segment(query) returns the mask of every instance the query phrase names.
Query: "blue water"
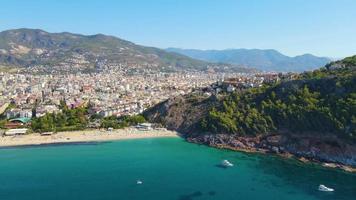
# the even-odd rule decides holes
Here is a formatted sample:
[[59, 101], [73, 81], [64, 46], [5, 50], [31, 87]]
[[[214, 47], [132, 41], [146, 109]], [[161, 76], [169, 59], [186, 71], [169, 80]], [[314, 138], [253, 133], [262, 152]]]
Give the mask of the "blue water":
[[[310, 200], [319, 199], [342, 200], [356, 200], [356, 175], [308, 164], [302, 164], [292, 160], [287, 160], [272, 156], [242, 153], [216, 149], [188, 143], [178, 138], [153, 139], [126, 140], [114, 142], [85, 144], [0, 149], [0, 200], [43, 200], [64, 199], [68, 200], [81, 199], [91, 200], [95, 199], [136, 200], [214, 200], [250, 199], [277, 200]], [[317, 190], [318, 184], [324, 184], [336, 189], [334, 193], [324, 193]], [[224, 169], [217, 166], [223, 159], [227, 159], [236, 165], [232, 168]], [[138, 179], [143, 181], [142, 185], [135, 184]]]

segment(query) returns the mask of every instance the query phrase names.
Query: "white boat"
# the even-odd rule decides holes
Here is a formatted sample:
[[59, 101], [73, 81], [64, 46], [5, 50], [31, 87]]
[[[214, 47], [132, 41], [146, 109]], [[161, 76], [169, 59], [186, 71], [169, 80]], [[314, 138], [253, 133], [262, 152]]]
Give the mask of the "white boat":
[[227, 160], [223, 160], [221, 164], [222, 166], [227, 167], [233, 167], [234, 165]]
[[332, 188], [327, 187], [324, 185], [319, 185], [318, 189], [319, 191], [328, 192], [332, 192], [335, 190]]
[[137, 182], [137, 185], [140, 185], [144, 183], [140, 180], [137, 180], [136, 184]]

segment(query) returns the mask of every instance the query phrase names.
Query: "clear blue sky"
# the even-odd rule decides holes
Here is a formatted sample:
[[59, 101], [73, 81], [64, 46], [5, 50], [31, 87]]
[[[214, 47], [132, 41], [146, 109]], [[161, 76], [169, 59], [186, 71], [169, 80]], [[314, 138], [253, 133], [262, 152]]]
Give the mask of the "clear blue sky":
[[356, 54], [356, 0], [111, 0], [0, 0], [0, 30], [4, 30], [24, 27], [29, 28], [39, 28], [51, 32], [61, 32], [65, 31], [86, 34], [100, 33], [113, 35], [139, 44], [163, 48], [172, 47], [207, 49], [248, 48], [276, 49], [290, 56], [306, 53], [310, 53], [321, 56], [340, 57]]

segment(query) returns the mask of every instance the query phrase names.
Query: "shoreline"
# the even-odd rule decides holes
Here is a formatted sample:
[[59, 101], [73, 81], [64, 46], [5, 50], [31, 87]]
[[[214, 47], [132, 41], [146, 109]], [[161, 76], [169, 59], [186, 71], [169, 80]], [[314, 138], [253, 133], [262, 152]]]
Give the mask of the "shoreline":
[[341, 164], [337, 163], [325, 162], [319, 160], [306, 158], [307, 157], [299, 157], [293, 154], [289, 153], [272, 153], [270, 150], [266, 149], [248, 149], [236, 148], [225, 146], [212, 146], [212, 147], [221, 149], [225, 149], [235, 151], [247, 153], [257, 153], [267, 155], [275, 155], [285, 159], [293, 159], [303, 163], [317, 164], [318, 165], [327, 168], [339, 169], [348, 172], [352, 173], [356, 173], [356, 168], [351, 166]]
[[[150, 130], [144, 131], [133, 128], [126, 128], [124, 129], [118, 129], [111, 131], [96, 129], [73, 131], [59, 132], [52, 135], [48, 135], [44, 136], [39, 133], [32, 133], [27, 135], [5, 136], [0, 137], [0, 149], [23, 147], [33, 147], [50, 145], [83, 144], [87, 144], [123, 140], [153, 138], [159, 138], [180, 137], [179, 132], [168, 130]], [[254, 153], [276, 155], [283, 158], [290, 159], [291, 158], [303, 163], [310, 163], [319, 165], [326, 168], [340, 169], [341, 170], [352, 173], [356, 173], [356, 168], [354, 167], [337, 163], [323, 162], [318, 160], [300, 157], [290, 153], [281, 153], [271, 152], [270, 149], [258, 148], [248, 147], [250, 148], [244, 148], [234, 147], [227, 145], [210, 145], [202, 143], [185, 138], [186, 141], [195, 144], [206, 145], [214, 148], [249, 153]]]
[[121, 140], [134, 139], [154, 138], [171, 137], [178, 137], [178, 133], [173, 131], [165, 130], [152, 130], [144, 131], [138, 130], [134, 128], [127, 128], [125, 129], [119, 129], [111, 131], [105, 131], [97, 129], [92, 130], [70, 131], [64, 132], [60, 132], [50, 135], [45, 136], [38, 133], [34, 133], [26, 135], [6, 136], [0, 137], [0, 148], [13, 147], [36, 146], [43, 145], [60, 144], [81, 143], [100, 142]]
[[251, 148], [246, 148], [232, 147], [228, 145], [212, 145], [196, 142], [188, 139], [185, 140], [187, 141], [194, 144], [205, 145], [213, 148], [229, 150], [238, 152], [247, 153], [269, 155], [275, 155], [280, 157], [284, 159], [293, 159], [302, 163], [307, 164], [307, 163], [314, 164], [318, 165], [325, 168], [333, 169], [337, 169], [350, 173], [356, 173], [356, 167], [351, 166], [338, 163], [324, 162], [319, 160], [307, 158], [305, 157], [298, 157], [298, 156], [288, 152], [282, 153], [270, 152], [272, 151], [268, 149], [249, 147]]

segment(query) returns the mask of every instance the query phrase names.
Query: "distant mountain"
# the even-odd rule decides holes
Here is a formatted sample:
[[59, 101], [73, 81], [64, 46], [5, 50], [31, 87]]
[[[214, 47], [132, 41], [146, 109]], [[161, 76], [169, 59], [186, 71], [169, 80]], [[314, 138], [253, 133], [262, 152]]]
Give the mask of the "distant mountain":
[[257, 69], [267, 71], [290, 71], [299, 72], [309, 70], [313, 70], [322, 66], [323, 66], [331, 61], [329, 58], [321, 57], [317, 57], [310, 54], [305, 54], [300, 56], [292, 57], [286, 56], [275, 50], [246, 49], [238, 49], [216, 50], [202, 50], [188, 49], [168, 48], [167, 51], [169, 52], [173, 52], [188, 56], [192, 58], [203, 60], [211, 62], [217, 62], [234, 64], [257, 68]]
[[110, 67], [112, 68], [119, 67], [127, 69], [170, 71], [185, 70], [205, 70], [209, 68], [215, 68], [218, 70], [227, 68], [238, 71], [243, 69], [236, 66], [230, 65], [213, 64], [205, 61], [198, 60], [182, 55], [165, 51], [157, 48], [141, 46], [115, 37], [101, 34], [87, 36], [65, 32], [61, 33], [49, 33], [45, 31], [37, 29], [17, 29], [0, 32], [0, 66], [21, 67], [34, 67], [37, 69], [65, 71], [100, 70]]

